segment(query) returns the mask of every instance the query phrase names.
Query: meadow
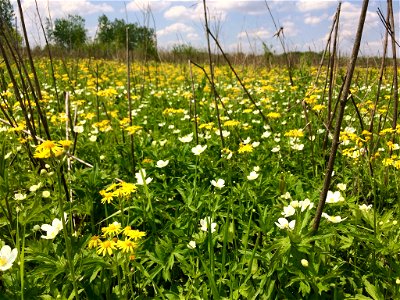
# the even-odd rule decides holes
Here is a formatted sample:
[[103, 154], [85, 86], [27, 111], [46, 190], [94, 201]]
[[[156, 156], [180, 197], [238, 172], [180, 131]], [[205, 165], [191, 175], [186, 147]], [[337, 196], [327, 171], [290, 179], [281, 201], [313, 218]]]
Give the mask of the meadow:
[[337, 67], [334, 85], [327, 85], [329, 70], [304, 64], [293, 69], [293, 86], [285, 66], [235, 65], [242, 86], [227, 65], [215, 66], [215, 91], [201, 68], [189, 64], [135, 63], [131, 65], [131, 90], [127, 90], [126, 65], [115, 61], [84, 59], [54, 60], [54, 80], [49, 59], [37, 59], [36, 70], [42, 94], [36, 104], [31, 95], [23, 92], [17, 98], [15, 85], [22, 86], [35, 76], [16, 76], [14, 83], [5, 71], [1, 78], [0, 229], [0, 299], [396, 299], [400, 298], [399, 228], [399, 180], [397, 176], [400, 165], [398, 137], [400, 126], [393, 128], [393, 73], [387, 69], [379, 86], [379, 69], [357, 65], [340, 133], [340, 142], [322, 220], [317, 231], [312, 229], [332, 141], [334, 118], [345, 70]]

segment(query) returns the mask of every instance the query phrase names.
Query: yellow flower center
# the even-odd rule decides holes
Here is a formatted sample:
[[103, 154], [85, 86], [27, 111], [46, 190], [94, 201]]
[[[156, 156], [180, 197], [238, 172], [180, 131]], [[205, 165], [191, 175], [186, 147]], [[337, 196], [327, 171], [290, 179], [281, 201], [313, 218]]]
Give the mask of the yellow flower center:
[[7, 264], [7, 259], [3, 257], [0, 257], [0, 267], [1, 267]]

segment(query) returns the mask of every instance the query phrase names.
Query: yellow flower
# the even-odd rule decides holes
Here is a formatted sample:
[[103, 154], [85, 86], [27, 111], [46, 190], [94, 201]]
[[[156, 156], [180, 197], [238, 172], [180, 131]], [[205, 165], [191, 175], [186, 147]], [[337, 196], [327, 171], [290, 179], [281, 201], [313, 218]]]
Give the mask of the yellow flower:
[[234, 120], [227, 120], [229, 121], [225, 121], [223, 125], [224, 126], [228, 127], [232, 127], [240, 125], [240, 121]]
[[113, 223], [108, 226], [109, 227], [104, 227], [102, 228], [103, 236], [108, 236], [112, 237], [119, 234], [121, 231], [121, 224], [118, 222], [113, 222]]
[[238, 150], [238, 153], [244, 153], [249, 152], [250, 154], [253, 150], [253, 148], [251, 144], [245, 144], [241, 143]]
[[104, 257], [108, 252], [108, 255], [112, 255], [113, 254], [113, 250], [116, 250], [116, 246], [117, 244], [115, 241], [111, 240], [105, 240], [107, 241], [100, 242], [100, 243], [97, 250], [97, 254], [102, 254]]
[[90, 240], [88, 244], [88, 248], [90, 249], [98, 247], [102, 241], [100, 240], [99, 236], [95, 235], [90, 239]]
[[127, 131], [129, 135], [133, 135], [134, 134], [142, 129], [142, 127], [137, 125], [132, 125], [134, 126], [130, 126], [126, 128], [126, 132]]
[[139, 240], [146, 235], [146, 233], [138, 230], [129, 229], [131, 230], [126, 230], [126, 232], [124, 232], [125, 235], [132, 239], [136, 241]]
[[284, 134], [284, 136], [291, 137], [303, 137], [304, 135], [304, 133], [302, 129], [292, 129], [294, 130], [290, 130]]
[[34, 156], [36, 158], [48, 158], [54, 156], [56, 157], [61, 155], [64, 151], [64, 148], [59, 143], [48, 140], [46, 141], [45, 141], [41, 144], [37, 146]]
[[129, 239], [125, 239], [124, 241], [122, 240], [118, 240], [117, 245], [118, 248], [124, 253], [134, 253], [134, 251], [137, 247], [137, 243], [136, 243]]
[[267, 114], [267, 117], [272, 119], [276, 119], [281, 117], [281, 114], [277, 112], [271, 112]]
[[72, 145], [72, 141], [70, 140], [61, 140], [60, 139], [59, 144], [65, 148], [66, 149], [67, 149]]

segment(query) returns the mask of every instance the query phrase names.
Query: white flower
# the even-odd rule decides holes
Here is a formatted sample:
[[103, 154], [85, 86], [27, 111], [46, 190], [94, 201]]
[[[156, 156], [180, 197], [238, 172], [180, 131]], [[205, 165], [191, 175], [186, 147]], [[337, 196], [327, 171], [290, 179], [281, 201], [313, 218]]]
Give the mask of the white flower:
[[247, 144], [250, 143], [251, 139], [252, 138], [248, 137], [244, 140], [243, 139], [243, 144]]
[[160, 146], [164, 147], [163, 146], [167, 143], [167, 141], [165, 138], [164, 140], [160, 140], [159, 142]]
[[280, 218], [277, 220], [279, 221], [274, 223], [281, 229], [286, 229], [293, 230], [295, 226], [296, 220], [293, 220], [289, 222], [286, 218]]
[[289, 192], [286, 192], [286, 193], [280, 196], [280, 198], [287, 199], [285, 200], [291, 199], [291, 196]]
[[225, 185], [225, 180], [223, 179], [218, 179], [217, 181], [213, 180], [211, 180], [211, 184], [215, 187], [219, 188], [220, 189], [224, 187]]
[[329, 190], [327, 194], [326, 201], [326, 203], [337, 203], [343, 201], [344, 201], [344, 199], [341, 195], [339, 191], [335, 191], [333, 194], [333, 192]]
[[308, 267], [309, 265], [309, 264], [308, 260], [304, 259], [301, 259], [301, 263], [303, 267]]
[[195, 249], [196, 247], [196, 242], [192, 240], [193, 241], [190, 241], [187, 245], [188, 248], [191, 249]]
[[271, 152], [275, 153], [280, 151], [280, 146], [278, 145], [276, 146], [275, 147], [271, 149]]
[[342, 219], [341, 216], [329, 216], [328, 214], [324, 213], [322, 213], [322, 217], [326, 218], [329, 222], [335, 223], [339, 223], [344, 220], [347, 218]]
[[248, 180], [254, 180], [258, 178], [259, 174], [255, 171], [251, 171], [249, 175], [247, 177]]
[[9, 158], [12, 154], [12, 152], [8, 152], [4, 157], [5, 160]]
[[[46, 231], [46, 235], [42, 235], [41, 238], [48, 239], [54, 239], [57, 235], [63, 228], [62, 222], [60, 219], [56, 218], [53, 220], [51, 225], [47, 224], [43, 224], [40, 228], [44, 231]], [[66, 213], [64, 213], [64, 219], [66, 219]]]
[[252, 147], [255, 148], [259, 146], [260, 144], [261, 143], [257, 141], [252, 143]]
[[253, 169], [253, 171], [258, 172], [260, 171], [260, 167], [258, 166], [254, 166]]
[[195, 154], [193, 155], [199, 155], [203, 152], [204, 152], [207, 147], [207, 145], [201, 146], [203, 145], [198, 145], [194, 147], [190, 150]]
[[97, 136], [96, 135], [92, 135], [89, 137], [89, 141], [94, 142], [96, 142], [97, 138]]
[[191, 133], [185, 136], [177, 138], [182, 142], [185, 143], [188, 143], [192, 141], [193, 139], [193, 133]]
[[21, 201], [22, 200], [26, 199], [27, 195], [26, 194], [16, 193], [14, 196], [15, 200]]
[[47, 198], [50, 197], [50, 192], [46, 190], [42, 192], [42, 196], [43, 198]]
[[285, 218], [290, 216], [294, 215], [296, 211], [295, 212], [295, 208], [290, 205], [289, 206], [285, 206], [282, 213], [281, 213]]
[[290, 206], [292, 206], [294, 208], [298, 208], [300, 204], [299, 205], [299, 201], [295, 200], [294, 200], [290, 202]]
[[146, 173], [145, 169], [141, 169], [139, 172], [135, 173], [135, 175], [137, 182], [138, 185], [144, 185], [144, 183], [149, 184], [153, 179], [149, 177], [147, 179], [146, 177]]
[[301, 208], [301, 212], [302, 212], [307, 209], [308, 206], [308, 209], [312, 209], [314, 207], [314, 203], [310, 203], [312, 202], [307, 198], [304, 200], [299, 202], [299, 204]]
[[158, 160], [156, 164], [156, 167], [159, 168], [163, 168], [168, 165], [169, 161], [170, 160], [164, 160], [166, 161], [160, 160]]
[[208, 227], [210, 224], [211, 233], [215, 232], [217, 224], [212, 222], [212, 221], [211, 217], [205, 217], [205, 218], [200, 220], [200, 230], [207, 232], [208, 232]]
[[11, 247], [7, 245], [5, 245], [1, 248], [0, 253], [0, 271], [5, 271], [11, 268], [18, 254], [18, 250], [16, 248], [12, 250], [11, 251]]
[[83, 133], [84, 129], [84, 128], [85, 127], [81, 126], [76, 125], [78, 126], [74, 126], [73, 131], [76, 133]]
[[303, 150], [304, 146], [304, 144], [293, 144], [291, 147], [292, 149], [300, 151]]
[[359, 205], [359, 209], [362, 211], [368, 211], [372, 208], [372, 204], [368, 205], [364, 204], [363, 205]]
[[34, 192], [40, 188], [42, 184], [40, 181], [37, 185], [33, 185], [28, 189], [32, 192]]
[[265, 131], [262, 135], [261, 137], [264, 138], [268, 138], [271, 134], [271, 132], [269, 131]]
[[339, 183], [338, 185], [337, 183], [337, 188], [342, 191], [345, 191], [347, 186], [345, 186], [347, 185], [343, 183]]

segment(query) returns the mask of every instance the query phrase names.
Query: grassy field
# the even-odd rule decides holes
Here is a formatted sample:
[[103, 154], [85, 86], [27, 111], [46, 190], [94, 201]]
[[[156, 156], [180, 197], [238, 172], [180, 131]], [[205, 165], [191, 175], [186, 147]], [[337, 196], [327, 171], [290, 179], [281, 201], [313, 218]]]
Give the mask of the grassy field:
[[215, 67], [215, 91], [202, 70], [194, 65], [155, 63], [131, 65], [131, 105], [128, 100], [126, 65], [112, 61], [80, 60], [55, 61], [55, 86], [48, 60], [42, 59], [36, 65], [42, 97], [35, 103], [31, 94], [16, 95], [15, 83], [21, 88], [33, 74], [21, 81], [17, 75], [14, 84], [5, 72], [1, 91], [0, 218], [0, 299], [7, 299], [274, 299], [396, 299], [400, 297], [399, 230], [399, 174], [400, 164], [398, 139], [400, 124], [393, 128], [393, 75], [387, 70], [378, 94], [379, 69], [360, 67], [356, 69], [340, 134], [340, 143], [322, 219], [317, 232], [311, 230], [322, 187], [332, 138], [337, 101], [345, 69], [335, 70], [336, 79], [329, 98], [328, 70], [304, 65], [293, 70], [293, 86], [284, 67], [235, 66], [246, 90], [239, 83], [228, 66]]

